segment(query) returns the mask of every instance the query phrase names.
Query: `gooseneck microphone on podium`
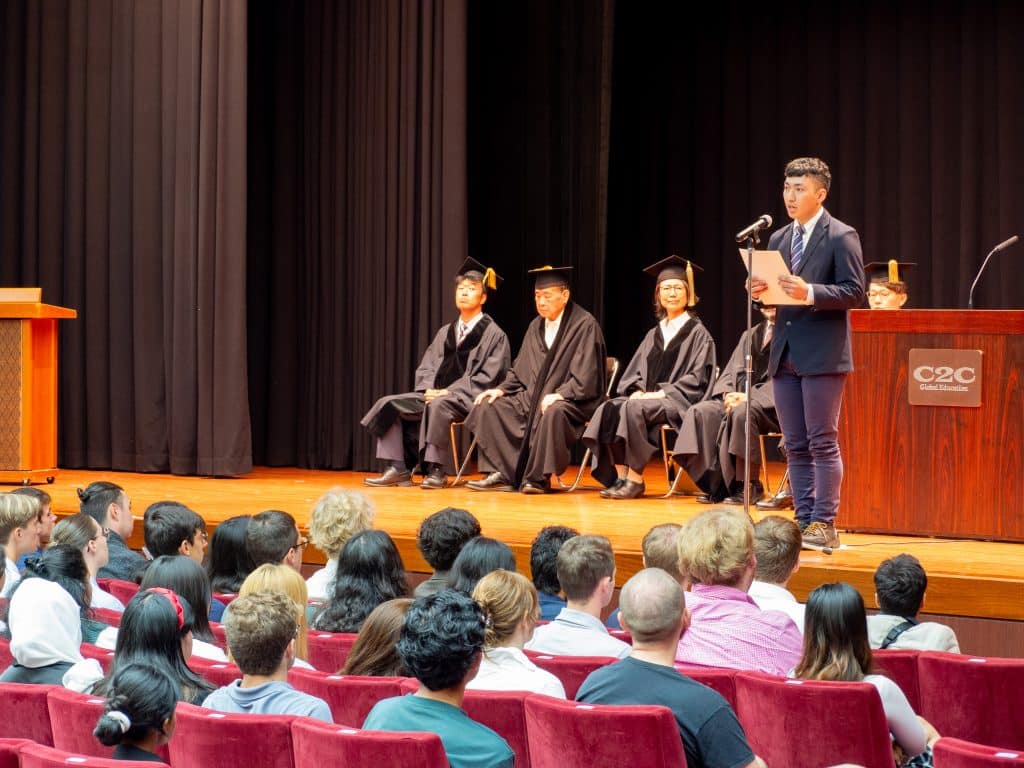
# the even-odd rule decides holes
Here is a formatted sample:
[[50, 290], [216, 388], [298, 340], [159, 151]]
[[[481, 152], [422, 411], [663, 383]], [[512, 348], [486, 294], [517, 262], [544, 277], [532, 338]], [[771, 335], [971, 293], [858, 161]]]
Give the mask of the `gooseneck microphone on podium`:
[[767, 214], [763, 214], [758, 220], [736, 234], [736, 242], [741, 243], [751, 237], [758, 243], [757, 233], [764, 229], [770, 228], [773, 222], [772, 217]]
[[1020, 239], [1016, 234], [996, 246], [991, 250], [984, 260], [975, 278], [970, 287], [969, 298], [967, 306], [968, 309], [973, 309], [973, 295], [975, 287], [988, 262], [993, 255], [1015, 244]]

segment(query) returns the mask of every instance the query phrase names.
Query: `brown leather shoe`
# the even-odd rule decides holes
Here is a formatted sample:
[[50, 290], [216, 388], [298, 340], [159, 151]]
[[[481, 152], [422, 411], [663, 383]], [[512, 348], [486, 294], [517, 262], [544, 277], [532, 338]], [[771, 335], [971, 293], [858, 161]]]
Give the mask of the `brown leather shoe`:
[[766, 511], [777, 511], [794, 508], [794, 502], [792, 492], [789, 486], [785, 485], [778, 493], [768, 499], [757, 501], [756, 506], [759, 510]]
[[535, 481], [525, 481], [520, 488], [520, 493], [531, 495], [537, 495], [549, 493], [551, 492], [550, 485]]
[[601, 494], [604, 498], [613, 499], [632, 499], [644, 497], [645, 492], [645, 484], [643, 481], [639, 482], [635, 482], [627, 479], [618, 489], [608, 489]]
[[364, 478], [364, 484], [375, 487], [408, 486], [412, 486], [411, 477], [411, 472], [407, 470], [403, 471], [399, 470], [392, 466], [387, 468], [383, 474], [375, 478]]
[[499, 472], [495, 471], [490, 474], [484, 479], [466, 482], [468, 488], [479, 491], [509, 491], [513, 490], [512, 486], [504, 476]]
[[431, 470], [426, 478], [420, 483], [420, 487], [427, 490], [438, 489], [444, 489], [447, 485], [447, 475], [439, 466]]

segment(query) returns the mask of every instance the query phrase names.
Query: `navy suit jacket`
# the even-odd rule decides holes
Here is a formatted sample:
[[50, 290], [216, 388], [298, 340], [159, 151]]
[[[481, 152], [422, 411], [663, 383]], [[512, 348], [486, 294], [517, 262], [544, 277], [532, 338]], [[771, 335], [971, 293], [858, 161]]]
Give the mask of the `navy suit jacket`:
[[[866, 281], [860, 239], [855, 229], [830, 215], [826, 210], [817, 222], [795, 274], [813, 285], [814, 305], [782, 305], [778, 307], [768, 369], [769, 376], [774, 376], [787, 348], [794, 367], [800, 375], [845, 373], [853, 370], [851, 347], [849, 309], [864, 307]], [[791, 220], [786, 226], [772, 233], [768, 245], [769, 250], [778, 250], [790, 267], [793, 225]]]

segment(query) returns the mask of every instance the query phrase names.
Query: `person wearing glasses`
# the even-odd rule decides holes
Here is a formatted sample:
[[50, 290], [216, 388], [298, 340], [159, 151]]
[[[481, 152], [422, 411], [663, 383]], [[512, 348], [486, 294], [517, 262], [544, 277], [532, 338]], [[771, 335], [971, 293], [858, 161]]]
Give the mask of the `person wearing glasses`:
[[109, 561], [108, 539], [109, 531], [101, 526], [88, 514], [80, 513], [62, 519], [54, 528], [50, 540], [50, 545], [67, 545], [82, 552], [89, 573], [91, 588], [90, 607], [107, 609], [123, 612], [126, 607], [120, 600], [100, 587], [97, 580], [97, 573]]
[[288, 565], [301, 573], [303, 549], [309, 542], [301, 533], [293, 516], [281, 510], [266, 510], [253, 516], [246, 532], [246, 546], [254, 568], [265, 563], [278, 563]]
[[153, 503], [145, 511], [143, 521], [144, 539], [147, 552], [154, 559], [163, 555], [182, 555], [190, 557], [202, 566], [208, 540], [205, 520], [195, 512], [179, 502], [166, 500]]
[[324, 700], [297, 690], [287, 681], [288, 672], [295, 660], [295, 641], [301, 631], [296, 619], [295, 603], [284, 593], [264, 591], [238, 597], [233, 601], [224, 622], [228, 648], [242, 674], [241, 678], [212, 692], [201, 705], [206, 708], [229, 713], [307, 716], [330, 723], [332, 719], [330, 708]]

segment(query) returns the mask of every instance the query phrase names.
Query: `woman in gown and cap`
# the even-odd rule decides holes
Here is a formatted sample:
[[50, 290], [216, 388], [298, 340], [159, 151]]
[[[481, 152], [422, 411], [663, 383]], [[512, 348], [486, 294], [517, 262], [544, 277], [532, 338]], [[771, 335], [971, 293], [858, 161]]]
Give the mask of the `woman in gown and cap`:
[[606, 487], [600, 492], [603, 498], [629, 499], [644, 496], [643, 471], [652, 456], [660, 450], [659, 427], [665, 423], [677, 429], [686, 410], [704, 397], [713, 379], [716, 362], [715, 343], [708, 330], [691, 311], [697, 300], [694, 290], [693, 273], [701, 267], [674, 255], [645, 268], [644, 272], [656, 278], [654, 305], [659, 322], [647, 333], [618, 382], [615, 398], [603, 404], [593, 415], [582, 439], [593, 454], [592, 475]]

